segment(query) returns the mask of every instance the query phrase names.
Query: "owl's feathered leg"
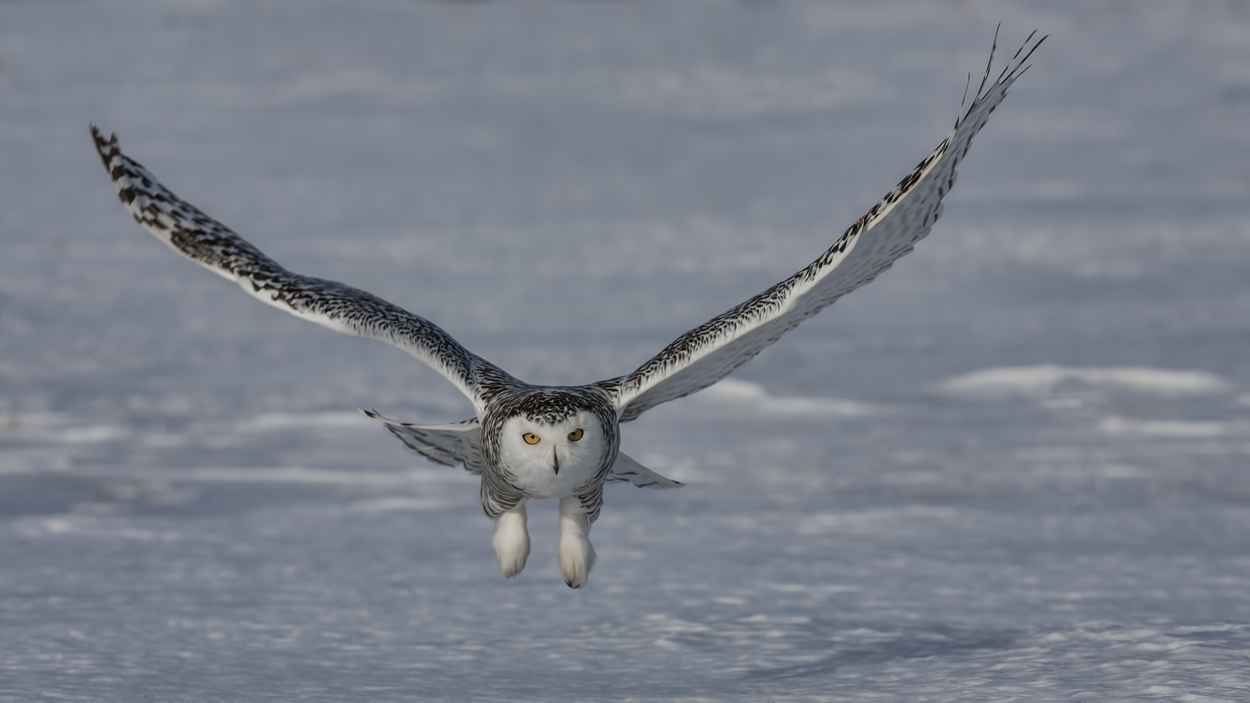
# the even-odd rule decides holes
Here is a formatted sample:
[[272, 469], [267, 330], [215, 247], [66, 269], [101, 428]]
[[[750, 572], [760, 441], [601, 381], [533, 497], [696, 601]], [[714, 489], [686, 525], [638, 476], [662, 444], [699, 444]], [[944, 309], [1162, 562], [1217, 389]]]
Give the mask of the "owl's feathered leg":
[[496, 529], [492, 542], [492, 546], [497, 556], [502, 573], [507, 578], [512, 578], [523, 570], [530, 552], [530, 539], [527, 528], [526, 502], [523, 500], [512, 509], [505, 511], [496, 518]]
[[561, 498], [559, 506], [559, 519], [561, 534], [558, 549], [558, 557], [562, 573], [568, 586], [575, 589], [583, 587], [596, 560], [596, 554], [588, 538], [590, 527], [590, 521], [579, 497], [575, 496]]

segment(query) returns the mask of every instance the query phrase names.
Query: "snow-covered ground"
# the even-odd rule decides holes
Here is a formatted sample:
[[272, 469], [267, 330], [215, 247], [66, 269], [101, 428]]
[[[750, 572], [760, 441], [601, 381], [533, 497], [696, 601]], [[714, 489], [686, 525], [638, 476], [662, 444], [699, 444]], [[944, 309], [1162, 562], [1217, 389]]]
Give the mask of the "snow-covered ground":
[[[1244, 700], [1250, 695], [1250, 9], [1230, 2], [517, 2], [112, 0], [0, 3], [0, 700]], [[668, 492], [613, 486], [593, 537], [601, 560], [584, 591], [565, 588], [555, 558], [555, 504], [533, 505], [534, 556], [515, 581], [499, 576], [473, 477], [416, 458], [354, 406], [429, 423], [467, 418], [470, 406], [435, 374], [392, 348], [334, 335], [262, 305], [159, 245], [125, 216], [88, 140], [94, 121], [170, 185], [294, 270], [353, 283], [434, 320], [476, 352], [534, 383], [581, 383], [628, 372], [677, 335], [807, 264], [947, 133], [969, 73], [980, 73], [997, 22], [1009, 51], [1035, 26], [1052, 37], [974, 145], [935, 233], [891, 271], [804, 325], [718, 387], [657, 409], [625, 428], [624, 451], [688, 486]]]

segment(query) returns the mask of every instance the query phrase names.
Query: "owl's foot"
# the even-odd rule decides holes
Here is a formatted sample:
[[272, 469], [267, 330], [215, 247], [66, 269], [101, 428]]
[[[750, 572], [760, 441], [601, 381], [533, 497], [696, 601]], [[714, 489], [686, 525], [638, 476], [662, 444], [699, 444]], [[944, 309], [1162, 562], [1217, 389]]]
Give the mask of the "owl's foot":
[[530, 552], [530, 538], [526, 527], [527, 517], [524, 501], [513, 509], [505, 512], [496, 518], [496, 531], [492, 540], [492, 546], [496, 553], [501, 571], [505, 578], [512, 578], [523, 570]]
[[597, 557], [587, 535], [591, 526], [577, 496], [561, 498], [559, 515], [561, 534], [558, 550], [558, 557], [562, 573], [569, 588], [579, 589], [585, 585]]

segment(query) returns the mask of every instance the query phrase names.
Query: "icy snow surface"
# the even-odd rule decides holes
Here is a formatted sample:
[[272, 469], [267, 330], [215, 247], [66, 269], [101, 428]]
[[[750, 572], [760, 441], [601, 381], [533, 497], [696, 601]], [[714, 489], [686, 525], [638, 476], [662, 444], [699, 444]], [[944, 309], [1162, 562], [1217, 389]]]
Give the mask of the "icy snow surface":
[[[136, 701], [265, 700], [1249, 700], [1250, 672], [1250, 12], [1238, 2], [503, 2], [117, 1], [0, 3], [0, 700]], [[167, 250], [125, 216], [89, 143], [88, 122], [98, 123], [168, 184], [295, 270], [355, 284], [429, 317], [484, 357], [535, 383], [581, 383], [630, 371], [674, 337], [807, 264], [941, 139], [953, 122], [968, 72], [980, 72], [997, 22], [1009, 51], [1035, 26], [1052, 36], [973, 147], [935, 233], [879, 280], [811, 320], [714, 390], [658, 408], [625, 428], [624, 451], [688, 486], [664, 493], [613, 485], [593, 537], [601, 560], [584, 591], [566, 589], [557, 571], [555, 504], [531, 506], [534, 553], [519, 579], [500, 578], [472, 476], [414, 458], [355, 405], [426, 423], [468, 418], [469, 404], [435, 374], [392, 348], [335, 335], [266, 307]]]

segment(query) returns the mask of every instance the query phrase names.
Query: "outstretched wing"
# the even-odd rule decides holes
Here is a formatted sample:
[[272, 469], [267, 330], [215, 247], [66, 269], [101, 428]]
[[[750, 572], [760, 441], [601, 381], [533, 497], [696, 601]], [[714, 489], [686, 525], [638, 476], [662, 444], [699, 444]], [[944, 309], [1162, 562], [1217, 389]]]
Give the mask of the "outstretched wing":
[[599, 384], [615, 396], [621, 421], [631, 420], [652, 407], [696, 392], [717, 382], [802, 322], [844, 295], [869, 282], [913, 248], [916, 242], [927, 235], [942, 211], [941, 201], [954, 184], [956, 164], [965, 156], [973, 136], [982, 128], [1013, 82], [1028, 68], [1024, 64], [1046, 37], [1033, 42], [1034, 31], [1015, 54], [993, 84], [986, 90], [994, 48], [975, 98], [947, 138], [909, 174], [816, 260], [793, 276], [685, 334], [631, 374]]
[[378, 297], [340, 283], [304, 276], [288, 271], [237, 234], [161, 185], [147, 169], [121, 152], [115, 134], [106, 139], [95, 126], [91, 126], [95, 144], [123, 205], [137, 222], [164, 243], [217, 274], [236, 282], [248, 293], [266, 303], [340, 333], [376, 340], [399, 348], [435, 369], [480, 406], [477, 380], [482, 371], [489, 369], [494, 377], [508, 378], [501, 370], [471, 353], [436, 325]]
[[407, 449], [437, 463], [449, 466], [463, 465], [471, 474], [480, 475], [483, 469], [481, 453], [481, 428], [477, 417], [457, 423], [437, 425], [422, 425], [403, 422], [385, 417], [372, 410], [360, 409], [367, 417], [383, 422], [387, 429], [403, 443]]

